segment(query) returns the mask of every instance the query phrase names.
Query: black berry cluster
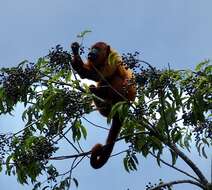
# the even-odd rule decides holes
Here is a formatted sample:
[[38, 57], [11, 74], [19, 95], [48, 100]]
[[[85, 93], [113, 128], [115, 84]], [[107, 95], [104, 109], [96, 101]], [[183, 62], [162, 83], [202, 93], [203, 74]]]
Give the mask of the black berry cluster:
[[2, 163], [7, 153], [8, 154], [11, 150], [10, 144], [11, 142], [11, 135], [5, 134], [0, 134], [0, 163]]
[[89, 112], [92, 99], [88, 97], [83, 97], [82, 92], [73, 91], [65, 89], [64, 98], [64, 102], [67, 104], [64, 107], [64, 112], [67, 116], [67, 117], [71, 118], [75, 118], [80, 116], [85, 113], [87, 113]]
[[142, 119], [143, 115], [149, 114], [147, 112], [147, 105], [145, 104], [139, 103], [141, 104], [136, 105], [133, 111], [133, 113], [137, 120], [138, 120]]
[[186, 112], [184, 111], [182, 116], [183, 122], [183, 123], [185, 126], [189, 126], [196, 125], [196, 121], [194, 120], [195, 116], [194, 118], [194, 113], [190, 111], [191, 112]]
[[[139, 59], [138, 56], [139, 56], [139, 52], [134, 52], [136, 53], [130, 53], [124, 54], [122, 55], [122, 59], [127, 68], [129, 68], [134, 71], [135, 81], [139, 88], [142, 86], [147, 86], [147, 85], [150, 81], [157, 80], [159, 77], [159, 71], [157, 70], [148, 63]], [[145, 65], [146, 67], [143, 66]]]
[[210, 138], [208, 139], [212, 138], [212, 121], [207, 119], [204, 120], [204, 122], [197, 121], [195, 118], [195, 114], [191, 111], [190, 112], [186, 112], [184, 111], [182, 116], [183, 122], [184, 125], [187, 126], [193, 126], [194, 130], [194, 135], [196, 140], [200, 140], [202, 138], [200, 137]]
[[209, 139], [212, 139], [212, 121], [206, 120], [208, 121], [206, 121], [200, 125], [196, 127], [195, 128], [194, 130], [195, 140], [201, 140], [201, 138], [202, 136]]
[[197, 89], [196, 89], [194, 85], [196, 82], [195, 78], [189, 78], [184, 82], [186, 83], [184, 89], [184, 90], [186, 94], [192, 96], [190, 95], [194, 95]]
[[18, 101], [23, 101], [30, 90], [30, 86], [37, 80], [37, 75], [38, 71], [35, 66], [34, 63], [30, 63], [23, 66], [21, 66], [17, 68], [3, 69], [0, 75], [0, 84], [3, 88], [5, 92], [7, 97], [15, 103]]
[[49, 63], [47, 65], [52, 71], [56, 73], [61, 71], [62, 70], [70, 70], [71, 55], [66, 51], [65, 51], [62, 49], [64, 48], [59, 45], [55, 46], [57, 47], [51, 49], [49, 52], [50, 53], [46, 56], [49, 60]]
[[[163, 182], [161, 178], [159, 181], [159, 184], [155, 184], [157, 183], [153, 184], [150, 182], [149, 182], [147, 186], [146, 184], [146, 190], [152, 189], [153, 188], [159, 185], [163, 184]], [[157, 188], [157, 190], [171, 190], [172, 189], [171, 186], [167, 186], [165, 187]]]
[[[70, 88], [64, 88], [62, 89], [58, 89], [57, 93], [54, 96], [54, 97], [49, 104], [47, 109], [53, 111], [54, 113], [53, 118], [48, 124], [48, 131], [46, 131], [47, 136], [51, 136], [60, 133], [61, 131], [65, 126], [67, 124], [70, 122], [73, 123], [75, 119], [76, 118], [80, 118], [83, 114], [88, 113], [90, 112], [92, 108], [91, 106], [92, 98], [87, 96], [84, 96], [82, 92], [69, 89]], [[52, 95], [50, 94], [45, 94], [44, 100], [50, 96]], [[61, 121], [61, 117], [62, 119], [63, 117], [62, 122]], [[50, 93], [52, 92], [47, 92]]]
[[85, 47], [84, 46], [80, 46], [79, 51], [79, 53], [80, 55], [85, 54]]
[[127, 68], [132, 69], [134, 71], [136, 71], [136, 68], [140, 67], [139, 66], [139, 60], [138, 58], [139, 52], [134, 52], [136, 53], [132, 53], [122, 54], [122, 59], [125, 64], [126, 64]]
[[150, 69], [152, 68], [146, 67], [148, 68], [144, 68], [143, 65], [140, 69], [140, 72], [135, 74], [136, 84], [137, 82], [138, 86], [148, 87], [146, 86], [148, 86], [150, 82], [154, 81], [158, 81], [159, 77], [158, 73], [155, 72], [157, 71]]
[[48, 160], [57, 149], [53, 144], [51, 141], [46, 138], [42, 137], [31, 137], [34, 139], [30, 139], [30, 142], [28, 139], [24, 139], [24, 137], [19, 137], [19, 143], [13, 144], [15, 143], [12, 144], [15, 151], [14, 152], [14, 161], [16, 165], [17, 166], [21, 165], [23, 166], [27, 166], [32, 163], [38, 162], [44, 165], [48, 162]]
[[[210, 89], [210, 82], [208, 84], [208, 80], [204, 80], [207, 78], [210, 80], [210, 75], [209, 77], [204, 73], [200, 71], [199, 72], [193, 73], [192, 73], [190, 77], [187, 77], [187, 79], [183, 81], [184, 89], [185, 93], [191, 96], [194, 95], [198, 94], [197, 93], [201, 92], [201, 89]], [[206, 92], [202, 93], [203, 97], [207, 100], [210, 100], [212, 96], [210, 91], [204, 91]]]

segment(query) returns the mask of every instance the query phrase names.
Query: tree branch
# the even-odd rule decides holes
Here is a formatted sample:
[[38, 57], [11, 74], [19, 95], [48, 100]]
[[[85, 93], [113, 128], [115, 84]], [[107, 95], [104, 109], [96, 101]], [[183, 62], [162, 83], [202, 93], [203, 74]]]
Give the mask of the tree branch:
[[62, 160], [69, 159], [73, 158], [84, 157], [92, 153], [90, 152], [92, 151], [87, 151], [89, 152], [85, 152], [78, 154], [70, 155], [66, 156], [62, 156], [54, 157], [49, 158], [49, 160]]
[[190, 180], [176, 180], [178, 181], [173, 181], [168, 183], [164, 183], [150, 189], [151, 190], [157, 190], [164, 187], [168, 187], [173, 185], [187, 183], [195, 185], [201, 188], [202, 189], [204, 189], [204, 186], [197, 182]]
[[170, 142], [168, 142], [164, 139], [163, 138], [151, 124], [149, 123], [151, 127], [147, 126], [147, 129], [151, 131], [154, 135], [156, 137], [162, 142], [175, 152], [176, 154], [180, 156], [182, 160], [184, 160], [186, 163], [194, 172], [199, 178], [202, 184], [204, 185], [208, 184], [208, 181], [207, 180], [203, 174], [200, 170], [192, 161], [193, 160], [190, 160], [188, 156], [185, 155], [182, 151], [178, 149], [176, 145]]
[[201, 183], [205, 185], [209, 183], [208, 182], [204, 175], [203, 174], [200, 170], [192, 161], [193, 160], [188, 159], [190, 158], [186, 156], [182, 151], [178, 149], [176, 145], [172, 143], [170, 143], [166, 145], [168, 146], [178, 155], [186, 162], [199, 178], [201, 181]]

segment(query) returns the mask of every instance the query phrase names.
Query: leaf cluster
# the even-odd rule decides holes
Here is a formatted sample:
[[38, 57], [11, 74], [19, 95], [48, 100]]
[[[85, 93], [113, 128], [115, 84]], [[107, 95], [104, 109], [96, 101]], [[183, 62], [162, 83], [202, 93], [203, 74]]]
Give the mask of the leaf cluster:
[[[0, 78], [0, 114], [11, 114], [18, 103], [23, 103], [25, 109], [22, 115], [22, 119], [26, 124], [23, 130], [10, 136], [2, 134], [1, 153], [1, 160], [0, 165], [2, 170], [2, 164], [6, 162], [6, 173], [16, 175], [18, 180], [21, 184], [28, 183], [29, 179], [33, 183], [37, 182], [38, 177], [46, 171], [55, 184], [54, 189], [66, 189], [69, 183], [70, 177], [60, 183], [56, 183], [56, 179], [59, 175], [55, 169], [54, 173], [49, 172], [48, 160], [59, 149], [55, 146], [64, 136], [71, 129], [73, 141], [79, 141], [82, 135], [85, 139], [87, 134], [85, 128], [82, 124], [80, 119], [83, 115], [92, 111], [93, 109], [91, 104], [92, 100], [92, 96], [84, 92], [78, 80], [73, 79], [73, 72], [70, 66], [71, 59], [71, 55], [59, 45], [50, 50], [48, 55], [38, 59], [37, 63], [31, 63], [27, 61], [20, 63], [17, 67], [9, 68], [2, 68]], [[41, 187], [42, 183], [35, 183], [35, 189]], [[9, 151], [5, 151], [7, 146]], [[77, 183], [76, 178], [73, 182]]]

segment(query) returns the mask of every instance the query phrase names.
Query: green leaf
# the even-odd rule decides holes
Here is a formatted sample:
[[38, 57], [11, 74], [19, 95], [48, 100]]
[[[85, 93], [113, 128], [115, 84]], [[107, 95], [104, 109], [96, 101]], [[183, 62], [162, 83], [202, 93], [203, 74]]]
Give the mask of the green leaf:
[[5, 94], [5, 91], [3, 87], [1, 88], [0, 89], [0, 100], [1, 102]]
[[26, 116], [28, 113], [29, 109], [28, 109], [24, 110], [24, 112], [22, 114], [22, 121], [24, 121], [28, 118]]
[[24, 173], [24, 168], [21, 167], [17, 169], [17, 180], [22, 184], [28, 184], [27, 180], [27, 176], [25, 171]]
[[175, 100], [176, 107], [178, 107], [182, 105], [182, 100], [179, 92], [177, 87], [174, 85], [172, 85], [170, 89], [173, 94], [173, 96]]
[[163, 146], [162, 143], [157, 137], [152, 136], [150, 137], [149, 138], [150, 142], [151, 141], [153, 148], [158, 150], [162, 150]]
[[72, 136], [74, 143], [77, 139], [77, 141], [80, 140], [81, 136], [81, 130], [80, 132], [81, 126], [81, 121], [76, 121], [72, 128]]
[[33, 190], [38, 190], [41, 186], [41, 182], [39, 182], [35, 184]]
[[174, 138], [172, 138], [174, 142], [178, 142], [182, 137], [181, 131], [177, 131], [173, 137]]
[[6, 162], [6, 173], [9, 175], [11, 175], [11, 171], [13, 167], [13, 165], [10, 165], [10, 160], [12, 160], [13, 156], [13, 154], [11, 154], [11, 155], [7, 157]]
[[108, 64], [111, 66], [115, 66], [121, 63], [121, 58], [119, 54], [117, 52], [113, 51], [109, 54], [108, 59]]
[[147, 157], [147, 156], [149, 153], [149, 147], [146, 143], [146, 145], [142, 146], [141, 151], [142, 151], [142, 155], [145, 157]]
[[179, 127], [175, 127], [171, 130], [171, 134], [172, 140], [174, 138], [175, 134], [180, 128]]
[[137, 167], [135, 162], [133, 158], [131, 157], [130, 157], [129, 161], [129, 165], [132, 167], [130, 167], [132, 171], [135, 170], [137, 170]]
[[203, 145], [202, 151], [202, 155], [207, 159], [208, 158], [206, 152], [205, 151], [205, 147]]
[[2, 163], [0, 163], [0, 174], [2, 170]]
[[72, 73], [70, 72], [68, 72], [65, 77], [65, 81], [68, 82], [72, 81], [71, 80]]
[[207, 145], [209, 147], [210, 146], [208, 142], [205, 138], [203, 138], [201, 139], [203, 143]]
[[3, 114], [5, 110], [4, 109], [3, 103], [0, 99], [0, 115], [2, 112]]
[[128, 158], [126, 156], [123, 160], [125, 170], [129, 173], [130, 171], [129, 172], [128, 162]]
[[128, 103], [125, 101], [121, 101], [117, 103], [113, 106], [111, 111], [107, 119], [107, 122], [110, 123], [114, 116], [118, 113], [120, 120], [124, 120], [126, 117], [128, 113], [129, 107]]
[[84, 38], [85, 34], [86, 36], [87, 34], [93, 32], [90, 30], [85, 30], [81, 32], [77, 35], [77, 38]]
[[184, 138], [184, 145], [189, 152], [190, 152], [190, 145], [189, 141], [191, 141], [191, 135], [192, 137], [191, 133], [187, 134], [186, 134]]
[[157, 157], [157, 162], [159, 166], [161, 166], [160, 163], [161, 162], [160, 157], [162, 153], [162, 152], [163, 151], [159, 150], [156, 157]]
[[45, 190], [50, 187], [48, 185], [43, 188], [41, 189], [43, 190]]
[[78, 180], [75, 178], [73, 178], [73, 180], [75, 184], [76, 187], [80, 186], [79, 185]]
[[128, 165], [129, 171], [133, 171], [134, 169], [130, 161], [130, 158], [128, 158]]
[[205, 72], [208, 74], [211, 74], [212, 72], [212, 65], [210, 65], [205, 68]]
[[210, 60], [205, 60], [207, 61], [204, 61], [198, 64], [195, 69], [197, 71], [201, 71], [201, 68], [210, 62], [208, 61]]
[[87, 131], [85, 127], [81, 124], [80, 127], [81, 131], [83, 135], [84, 139], [86, 139], [87, 135]]
[[199, 155], [200, 156], [201, 156], [201, 152], [200, 149], [203, 143], [201, 142], [200, 142], [197, 147], [197, 148]]
[[132, 154], [132, 157], [136, 164], [139, 164], [138, 160], [135, 154]]
[[48, 62], [46, 59], [41, 57], [42, 58], [39, 58], [36, 64], [37, 67], [40, 68], [44, 65], [46, 65]]
[[175, 152], [170, 149], [170, 151], [172, 158], [172, 165], [175, 165], [176, 163], [177, 158], [178, 156]]

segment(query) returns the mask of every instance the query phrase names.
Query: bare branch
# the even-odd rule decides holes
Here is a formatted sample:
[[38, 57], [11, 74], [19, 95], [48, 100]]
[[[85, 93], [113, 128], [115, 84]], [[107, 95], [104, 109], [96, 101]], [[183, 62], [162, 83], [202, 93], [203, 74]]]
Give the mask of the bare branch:
[[109, 129], [105, 127], [103, 127], [92, 122], [86, 118], [87, 117], [82, 116], [83, 119], [94, 126], [98, 128], [99, 128], [109, 131]]
[[196, 164], [193, 163], [192, 160], [190, 160], [188, 156], [187, 156], [180, 150], [178, 148], [175, 144], [169, 143], [168, 146], [178, 155], [186, 162], [199, 178], [201, 181], [201, 183], [205, 185], [209, 183], [208, 182], [204, 175], [203, 174], [200, 170], [196, 165]]
[[128, 149], [121, 151], [110, 156], [113, 157], [119, 155], [128, 151]]
[[91, 151], [87, 151], [89, 152], [79, 153], [81, 154], [77, 154], [65, 156], [52, 157], [48, 159], [50, 160], [62, 160], [74, 158], [83, 157], [88, 155], [91, 154]]
[[177, 181], [173, 181], [168, 183], [164, 183], [150, 189], [151, 190], [157, 190], [164, 187], [168, 187], [173, 185], [187, 183], [195, 185], [201, 188], [202, 189], [204, 189], [204, 186], [201, 184], [197, 182], [190, 180], [175, 180]]

